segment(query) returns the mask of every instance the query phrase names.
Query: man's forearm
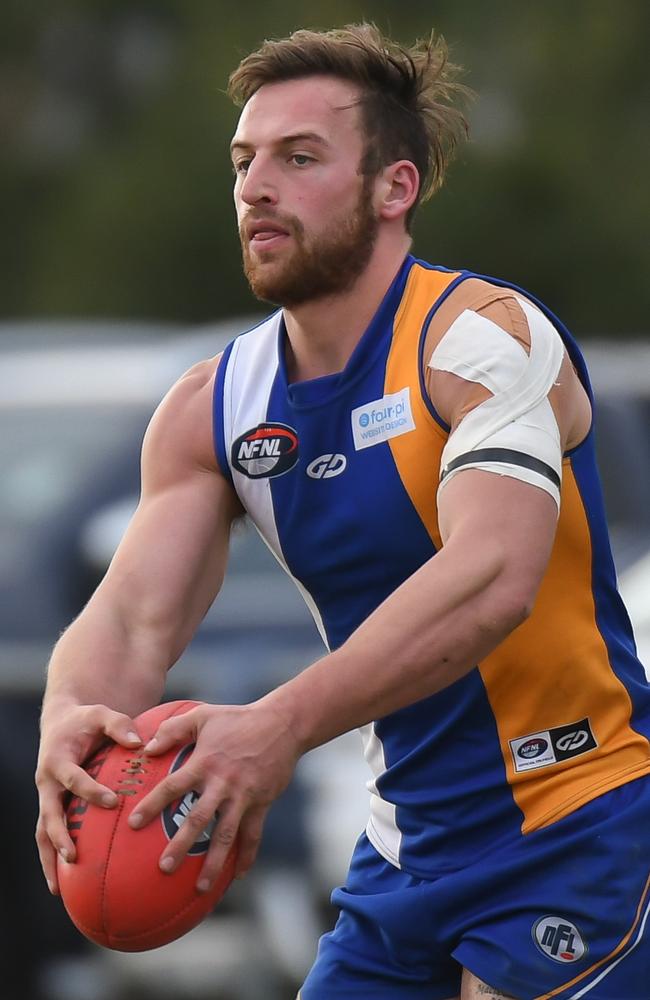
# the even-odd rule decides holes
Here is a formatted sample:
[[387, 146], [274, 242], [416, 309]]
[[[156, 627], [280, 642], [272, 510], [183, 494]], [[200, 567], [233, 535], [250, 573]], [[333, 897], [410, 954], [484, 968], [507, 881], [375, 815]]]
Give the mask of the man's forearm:
[[500, 562], [498, 552], [488, 550], [483, 557], [453, 568], [455, 552], [445, 550], [409, 579], [368, 618], [338, 650], [313, 665], [268, 696], [289, 722], [306, 751], [347, 731], [377, 719], [436, 692], [454, 682], [493, 650], [527, 615], [526, 600], [513, 599], [508, 570]]
[[46, 722], [50, 714], [56, 714], [68, 704], [101, 704], [133, 717], [159, 701], [163, 693], [166, 671], [169, 665], [164, 648], [155, 639], [154, 635], [145, 631], [128, 630], [118, 617], [90, 605], [71, 625], [56, 644], [50, 661], [42, 717]]

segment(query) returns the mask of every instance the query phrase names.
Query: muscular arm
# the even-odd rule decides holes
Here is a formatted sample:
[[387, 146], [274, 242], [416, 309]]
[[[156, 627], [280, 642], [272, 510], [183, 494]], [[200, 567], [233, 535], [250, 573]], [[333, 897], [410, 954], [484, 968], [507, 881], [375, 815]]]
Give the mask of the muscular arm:
[[[551, 553], [558, 511], [552, 496], [533, 485], [487, 471], [468, 468], [455, 476], [439, 494], [439, 523], [444, 544], [440, 552], [393, 593], [337, 651], [269, 696], [286, 711], [304, 746], [310, 748], [356, 726], [370, 722], [450, 685], [493, 651], [530, 613]], [[439, 337], [462, 308], [473, 308], [502, 327], [528, 349], [526, 317], [510, 292], [496, 291], [481, 281], [462, 290], [469, 300], [458, 306], [449, 301], [448, 314], [440, 319]], [[566, 354], [556, 383], [549, 393], [563, 448], [575, 446], [588, 430], [590, 415], [589, 403]], [[453, 429], [491, 392], [446, 371], [426, 372], [434, 406]]]
[[555, 531], [556, 509], [553, 499], [530, 485], [469, 469], [447, 486], [440, 510], [444, 543], [442, 550], [407, 580], [366, 620], [340, 648], [268, 696], [287, 714], [305, 749], [312, 748], [348, 730], [375, 720], [449, 686], [489, 654], [529, 613], [550, 554]]
[[179, 381], [156, 411], [144, 440], [142, 463], [142, 494], [138, 509], [104, 579], [82, 613], [61, 637], [52, 654], [43, 706], [41, 748], [37, 776], [41, 800], [41, 816], [37, 837], [48, 880], [55, 885], [54, 848], [72, 858], [75, 852], [62, 820], [62, 794], [67, 789], [98, 804], [108, 791], [91, 780], [79, 765], [105, 734], [129, 746], [139, 743], [127, 735], [134, 729], [132, 718], [161, 699], [167, 670], [179, 656], [221, 586], [226, 565], [230, 527], [240, 508], [233, 492], [216, 468], [211, 441], [211, 387], [215, 361], [197, 366]]
[[55, 648], [49, 668], [43, 715], [47, 718], [54, 703], [67, 698], [83, 704], [98, 702], [134, 715], [158, 700], [167, 671], [183, 650], [221, 585], [226, 565], [230, 525], [238, 509], [230, 487], [215, 468], [209, 439], [211, 370], [205, 364], [194, 369], [177, 384], [157, 410], [145, 436], [142, 459], [142, 491], [140, 503], [106, 575], [83, 612], [67, 630]]

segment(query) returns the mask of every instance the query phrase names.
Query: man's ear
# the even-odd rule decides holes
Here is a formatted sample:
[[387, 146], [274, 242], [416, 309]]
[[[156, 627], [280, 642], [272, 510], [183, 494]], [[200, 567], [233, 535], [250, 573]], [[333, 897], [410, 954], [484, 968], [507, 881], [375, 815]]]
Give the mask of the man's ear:
[[400, 160], [389, 165], [383, 169], [377, 179], [376, 190], [376, 207], [379, 217], [389, 220], [405, 217], [417, 198], [420, 183], [419, 172], [411, 160]]

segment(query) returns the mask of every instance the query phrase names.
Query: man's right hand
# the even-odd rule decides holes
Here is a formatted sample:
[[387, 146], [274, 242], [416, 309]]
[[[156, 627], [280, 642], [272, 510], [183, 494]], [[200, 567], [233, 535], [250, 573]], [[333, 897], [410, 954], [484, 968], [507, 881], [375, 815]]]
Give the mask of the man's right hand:
[[75, 861], [75, 848], [68, 832], [65, 817], [64, 800], [67, 793], [104, 808], [115, 808], [118, 800], [115, 792], [91, 778], [81, 765], [107, 737], [126, 748], [137, 748], [142, 742], [130, 717], [101, 705], [67, 705], [56, 708], [54, 717], [51, 706], [47, 719], [43, 720], [41, 743], [36, 775], [40, 809], [36, 832], [36, 838], [42, 867], [51, 892], [57, 895], [59, 891], [56, 859], [57, 853], [66, 863]]

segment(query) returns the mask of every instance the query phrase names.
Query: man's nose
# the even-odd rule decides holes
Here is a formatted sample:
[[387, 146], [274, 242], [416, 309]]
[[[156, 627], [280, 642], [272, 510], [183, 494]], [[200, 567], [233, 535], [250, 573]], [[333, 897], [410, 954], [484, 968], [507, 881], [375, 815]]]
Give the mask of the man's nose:
[[269, 165], [264, 163], [260, 158], [256, 157], [251, 160], [240, 187], [240, 195], [242, 200], [251, 206], [261, 203], [276, 204], [278, 199], [277, 187], [274, 183]]

